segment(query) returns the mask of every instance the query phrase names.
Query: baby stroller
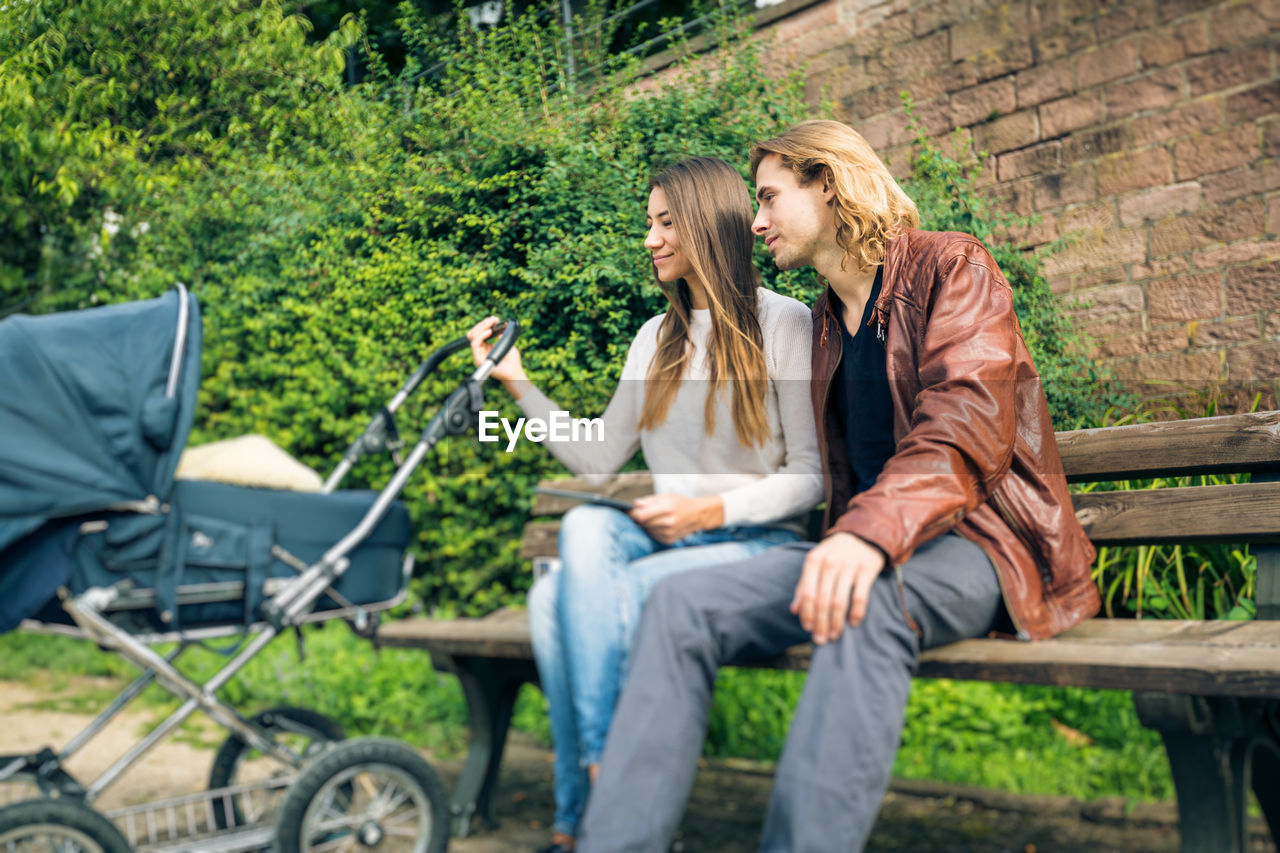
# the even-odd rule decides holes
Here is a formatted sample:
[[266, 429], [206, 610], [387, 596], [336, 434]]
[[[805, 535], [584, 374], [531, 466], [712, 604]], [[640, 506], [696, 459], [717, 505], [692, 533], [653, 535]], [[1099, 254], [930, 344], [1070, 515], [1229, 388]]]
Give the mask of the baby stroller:
[[[201, 327], [197, 302], [181, 285], [158, 299], [39, 317], [15, 316], [0, 322], [0, 633], [17, 627], [86, 637], [134, 663], [143, 673], [63, 749], [0, 756], [0, 825], [0, 850], [149, 851], [348, 850], [443, 851], [447, 840], [446, 798], [435, 772], [413, 749], [396, 741], [372, 738], [346, 740], [336, 723], [306, 708], [275, 708], [247, 719], [217, 697], [216, 692], [279, 633], [305, 623], [344, 618], [362, 633], [372, 630], [380, 612], [403, 600], [412, 566], [410, 516], [396, 497], [427, 453], [443, 436], [466, 433], [482, 403], [480, 386], [516, 339], [517, 323], [507, 323], [489, 358], [449, 396], [402, 462], [394, 414], [444, 358], [468, 346], [465, 337], [449, 342], [423, 362], [347, 451], [319, 494], [174, 479], [177, 462], [189, 436], [200, 378]], [[90, 807], [102, 790], [198, 709], [231, 731], [214, 760], [208, 791], [102, 814]], [[93, 781], [82, 785], [62, 765], [153, 681], [183, 700], [176, 711]], [[238, 636], [240, 644], [217, 674], [202, 685], [183, 674], [174, 663], [191, 644]], [[362, 454], [391, 450], [398, 468], [381, 492], [335, 491]], [[288, 770], [249, 778], [246, 757], [260, 753]], [[164, 655], [151, 646], [173, 643]]]

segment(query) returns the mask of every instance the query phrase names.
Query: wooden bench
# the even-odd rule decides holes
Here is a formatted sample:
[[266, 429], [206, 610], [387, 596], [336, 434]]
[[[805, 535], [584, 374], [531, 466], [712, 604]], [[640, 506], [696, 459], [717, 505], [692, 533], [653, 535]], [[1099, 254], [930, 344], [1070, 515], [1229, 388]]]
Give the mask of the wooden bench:
[[[1207, 542], [1250, 544], [1258, 560], [1256, 622], [1094, 619], [1049, 641], [1030, 643], [975, 638], [931, 650], [923, 655], [918, 676], [1132, 690], [1141, 721], [1162, 733], [1176, 786], [1184, 851], [1243, 851], [1247, 847], [1246, 794], [1253, 787], [1275, 840], [1280, 836], [1280, 411], [1058, 433], [1058, 444], [1069, 480], [1077, 484], [1196, 474], [1250, 473], [1251, 483], [1132, 491], [1091, 491], [1074, 495], [1076, 514], [1097, 546]], [[384, 626], [379, 636], [384, 645], [427, 649], [437, 668], [458, 675], [470, 712], [470, 745], [465, 768], [452, 796], [455, 834], [465, 835], [475, 814], [492, 823], [496, 777], [513, 705], [521, 684], [537, 681], [524, 611], [503, 611], [486, 618], [443, 621], [408, 619]], [[556, 554], [556, 522], [534, 522], [526, 527], [522, 554], [529, 558]], [[648, 474], [618, 475], [599, 492], [628, 498], [650, 492]], [[806, 669], [811, 649], [806, 644], [760, 666]], [[539, 496], [533, 515], [560, 514], [569, 503]]]

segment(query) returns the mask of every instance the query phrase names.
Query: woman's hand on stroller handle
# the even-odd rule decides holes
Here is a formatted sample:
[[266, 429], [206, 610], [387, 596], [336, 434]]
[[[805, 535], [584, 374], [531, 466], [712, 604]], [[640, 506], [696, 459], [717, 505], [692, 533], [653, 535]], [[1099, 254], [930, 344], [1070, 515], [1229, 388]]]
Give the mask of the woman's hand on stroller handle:
[[[495, 355], [499, 358], [490, 376], [501, 381], [507, 389], [518, 399], [521, 394], [517, 384], [529, 381], [524, 371], [518, 349], [513, 345], [516, 329], [514, 321], [504, 324], [495, 316], [490, 316], [473, 326], [466, 335], [471, 348], [474, 362], [477, 367]], [[497, 333], [501, 333], [501, 337], [496, 345], [490, 342]], [[503, 354], [504, 344], [507, 349]]]

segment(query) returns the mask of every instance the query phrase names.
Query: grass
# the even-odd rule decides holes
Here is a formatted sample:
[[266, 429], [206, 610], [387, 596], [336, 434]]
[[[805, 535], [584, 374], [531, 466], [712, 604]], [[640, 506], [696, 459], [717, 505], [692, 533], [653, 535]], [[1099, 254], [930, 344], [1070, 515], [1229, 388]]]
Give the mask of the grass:
[[[1006, 789], [1015, 792], [1065, 794], [1085, 800], [1116, 795], [1139, 800], [1168, 799], [1173, 793], [1158, 735], [1140, 726], [1127, 693], [917, 679], [908, 707], [903, 742], [895, 766], [895, 775]], [[352, 734], [387, 735], [427, 748], [440, 757], [456, 757], [465, 746], [465, 703], [455, 678], [432, 671], [427, 654], [408, 649], [376, 649], [337, 624], [307, 630], [302, 659], [292, 635], [277, 639], [222, 691], [222, 697], [247, 714], [278, 704], [303, 705], [335, 718]], [[99, 650], [87, 641], [14, 632], [0, 637], [0, 679], [32, 682], [56, 696], [38, 708], [91, 712], [105, 704], [134, 672], [120, 657]], [[779, 754], [804, 680], [801, 673], [729, 669], [721, 674], [709, 730], [707, 754], [774, 761]], [[512, 724], [545, 745], [551, 743], [543, 697], [529, 686], [519, 696]], [[179, 660], [182, 670], [204, 680], [225, 660], [213, 652], [193, 648]], [[222, 735], [191, 722], [176, 735], [195, 745], [212, 746]], [[171, 711], [178, 702], [155, 685], [138, 701], [161, 712]], [[114, 688], [84, 681], [83, 675], [119, 678]]]

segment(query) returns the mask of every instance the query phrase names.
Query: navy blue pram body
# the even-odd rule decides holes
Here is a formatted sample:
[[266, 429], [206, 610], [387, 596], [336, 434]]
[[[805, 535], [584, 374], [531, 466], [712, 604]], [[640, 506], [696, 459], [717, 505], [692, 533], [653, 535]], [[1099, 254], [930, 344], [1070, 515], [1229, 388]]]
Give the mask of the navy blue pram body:
[[[195, 298], [180, 288], [157, 299], [39, 317], [16, 316], [0, 321], [0, 633], [14, 628], [23, 618], [62, 619], [54, 594], [61, 585], [76, 594], [95, 587], [115, 587], [121, 592], [111, 609], [112, 620], [129, 631], [170, 631], [212, 626], [242, 627], [261, 619], [258, 606], [283, 578], [293, 578], [360, 522], [378, 497], [374, 492], [299, 493], [174, 479], [178, 458], [189, 436], [200, 378], [200, 317]], [[404, 504], [395, 502], [374, 530], [348, 556], [351, 565], [336, 581], [333, 594], [318, 599], [316, 610], [389, 602], [404, 592], [403, 556], [412, 536]]]

